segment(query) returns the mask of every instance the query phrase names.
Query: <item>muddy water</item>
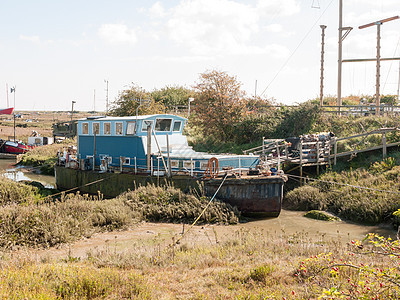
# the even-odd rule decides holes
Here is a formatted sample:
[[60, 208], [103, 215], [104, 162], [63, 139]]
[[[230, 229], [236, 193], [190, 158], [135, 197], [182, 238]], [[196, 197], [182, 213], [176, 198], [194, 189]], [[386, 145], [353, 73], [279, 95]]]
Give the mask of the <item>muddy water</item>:
[[[343, 240], [358, 239], [362, 239], [367, 233], [372, 232], [388, 237], [395, 237], [395, 231], [388, 226], [363, 226], [342, 221], [338, 222], [328, 222], [310, 219], [303, 217], [304, 212], [283, 210], [278, 218], [255, 220], [235, 226], [236, 228], [240, 227], [251, 230], [261, 230], [272, 233], [281, 233], [292, 234], [300, 232], [304, 232], [311, 236], [317, 236], [331, 238], [339, 237]], [[38, 181], [47, 187], [51, 188], [55, 187], [55, 178], [51, 176], [36, 174], [24, 168], [20, 168], [13, 166], [16, 160], [4, 159], [0, 159], [0, 172], [3, 172], [5, 176], [16, 181], [27, 180]]]
[[352, 239], [362, 239], [369, 233], [376, 233], [386, 237], [395, 237], [395, 231], [389, 226], [364, 226], [342, 221], [334, 222], [329, 222], [310, 219], [304, 217], [305, 212], [283, 210], [278, 218], [274, 218], [259, 220], [254, 220], [244, 224], [240, 224], [239, 226], [249, 229], [255, 229], [262, 230], [266, 232], [292, 234], [302, 232], [306, 233], [310, 236], [314, 237], [329, 238], [340, 238], [345, 241], [348, 241]]
[[24, 180], [37, 181], [41, 183], [48, 188], [55, 188], [55, 180], [54, 176], [43, 175], [35, 173], [30, 169], [14, 166], [15, 162], [15, 159], [0, 159], [0, 173], [6, 177], [11, 179], [15, 181], [20, 181]]

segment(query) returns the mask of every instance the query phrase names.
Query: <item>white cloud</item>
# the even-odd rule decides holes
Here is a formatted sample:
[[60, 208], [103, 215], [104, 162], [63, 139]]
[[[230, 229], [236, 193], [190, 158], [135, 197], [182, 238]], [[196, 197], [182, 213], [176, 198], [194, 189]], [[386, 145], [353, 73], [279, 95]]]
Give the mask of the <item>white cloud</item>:
[[290, 16], [300, 12], [300, 5], [297, 0], [286, 0], [282, 1], [270, 0], [259, 0], [257, 4], [257, 9], [265, 15], [276, 17], [277, 16]]
[[18, 37], [22, 40], [29, 41], [35, 43], [40, 43], [40, 39], [39, 36], [29, 36], [21, 35]]
[[190, 0], [182, 2], [177, 6], [170, 10], [170, 17], [167, 23], [167, 29], [170, 38], [174, 41], [189, 48], [195, 55], [243, 54], [242, 53], [254, 52], [254, 46], [248, 46], [247, 44], [251, 39], [252, 35], [259, 31], [259, 21], [260, 17], [255, 7], [229, 0]]
[[150, 7], [149, 12], [151, 17], [156, 18], [163, 17], [167, 14], [166, 13], [161, 3], [160, 2], [156, 2], [153, 6]]
[[273, 24], [266, 26], [266, 30], [270, 32], [277, 33], [279, 33], [283, 31], [283, 29], [282, 25], [278, 24]]
[[399, 1], [397, 0], [386, 0], [382, 1], [372, 0], [353, 0], [353, 2], [355, 6], [360, 5], [366, 6], [367, 5], [376, 7], [380, 9], [389, 8], [393, 8], [393, 5], [398, 5]]
[[98, 35], [106, 41], [110, 43], [111, 44], [129, 44], [134, 45], [137, 41], [137, 36], [135, 30], [131, 29], [129, 29], [126, 25], [120, 24], [103, 24], [98, 31]]

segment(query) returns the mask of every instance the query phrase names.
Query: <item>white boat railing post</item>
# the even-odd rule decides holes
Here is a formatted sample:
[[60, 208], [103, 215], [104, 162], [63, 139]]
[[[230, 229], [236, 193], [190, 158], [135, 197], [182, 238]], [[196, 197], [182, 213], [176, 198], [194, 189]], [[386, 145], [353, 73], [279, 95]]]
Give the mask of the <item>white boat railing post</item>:
[[137, 174], [137, 159], [138, 158], [134, 157], [134, 164], [135, 170], [135, 174]]
[[193, 176], [193, 172], [194, 174], [193, 169], [193, 159], [192, 157], [190, 163], [191, 161], [191, 176]]
[[239, 168], [239, 178], [241, 178], [241, 159], [239, 155], [239, 162], [238, 160]]
[[157, 156], [157, 186], [159, 186], [159, 182], [160, 166], [160, 156]]
[[280, 170], [281, 169], [280, 164], [280, 151], [279, 146], [277, 141], [276, 143], [277, 159], [277, 170]]

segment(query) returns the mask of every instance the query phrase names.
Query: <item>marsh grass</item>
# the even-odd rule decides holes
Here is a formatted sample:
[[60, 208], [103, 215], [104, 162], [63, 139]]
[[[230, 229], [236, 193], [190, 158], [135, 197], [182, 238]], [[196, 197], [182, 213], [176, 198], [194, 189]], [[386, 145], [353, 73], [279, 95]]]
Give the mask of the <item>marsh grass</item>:
[[[284, 232], [273, 232], [251, 229], [234, 229], [230, 232], [220, 236], [218, 244], [213, 240], [209, 243], [201, 242], [197, 239], [183, 239], [181, 243], [174, 248], [170, 246], [175, 234], [162, 238], [156, 236], [136, 240], [134, 244], [120, 251], [111, 241], [107, 248], [102, 250], [93, 250], [81, 259], [72, 259], [53, 258], [51, 262], [39, 262], [15, 259], [7, 262], [3, 260], [0, 284], [0, 291], [18, 298], [27, 297], [49, 299], [120, 299], [125, 298], [148, 299], [315, 299], [342, 299], [349, 295], [351, 299], [371, 299], [377, 296], [381, 299], [397, 299], [399, 290], [395, 285], [373, 273], [380, 273], [398, 277], [399, 256], [380, 256], [371, 253], [380, 245], [372, 246], [359, 241], [343, 242], [340, 237], [329, 239], [323, 236], [310, 236], [305, 231], [289, 235]], [[374, 238], [385, 244], [385, 239]], [[355, 267], [346, 267], [346, 262]]]
[[[364, 224], [377, 224], [383, 222], [394, 222], [393, 213], [400, 208], [400, 199], [399, 195], [400, 187], [400, 168], [392, 157], [382, 161], [373, 163], [368, 169], [362, 168], [347, 171], [337, 172], [327, 172], [319, 177], [320, 181], [313, 182], [308, 185], [297, 188], [287, 194], [285, 200], [285, 206], [292, 209], [309, 210], [326, 210], [335, 214], [341, 218]], [[370, 190], [362, 189], [358, 188], [358, 186], [369, 188]]]
[[[191, 194], [185, 194], [180, 190], [171, 186], [162, 187], [158, 187], [154, 185], [142, 186], [133, 191], [126, 192], [117, 198], [127, 203], [133, 211], [139, 211], [145, 221], [166, 222], [191, 223], [199, 216], [206, 206], [209, 200], [207, 197], [201, 196], [197, 197]], [[212, 223], [225, 224], [235, 224], [239, 222], [239, 210], [226, 203], [217, 200], [212, 202], [198, 222], [198, 224]]]
[[105, 299], [132, 299], [136, 298], [145, 299], [150, 299], [148, 289], [141, 276], [131, 271], [124, 272], [114, 268], [96, 268], [90, 265], [80, 264], [26, 264], [22, 266], [14, 265], [4, 266], [0, 275], [0, 297], [3, 299]]
[[[83, 237], [91, 237], [95, 232], [118, 230], [124, 229], [140, 221], [159, 221], [181, 223], [191, 223], [197, 218], [208, 203], [208, 198], [203, 197], [197, 198], [172, 187], [158, 187], [151, 185], [127, 192], [117, 198], [104, 200], [101, 195], [95, 196], [81, 195], [80, 193], [63, 195], [57, 199], [50, 197], [44, 198], [40, 196], [37, 188], [6, 179], [0, 183], [0, 247], [11, 248], [18, 246], [29, 246], [50, 247], [58, 244], [70, 242]], [[239, 219], [238, 211], [227, 204], [218, 201], [212, 203], [199, 221], [199, 224], [211, 223], [226, 224], [236, 224]]]

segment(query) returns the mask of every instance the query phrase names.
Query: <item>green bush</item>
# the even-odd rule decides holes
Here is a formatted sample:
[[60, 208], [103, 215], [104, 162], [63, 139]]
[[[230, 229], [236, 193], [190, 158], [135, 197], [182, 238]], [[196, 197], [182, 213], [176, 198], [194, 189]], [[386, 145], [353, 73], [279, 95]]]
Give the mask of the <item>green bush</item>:
[[[142, 218], [147, 221], [161, 221], [165, 222], [190, 223], [194, 221], [201, 213], [209, 201], [207, 197], [196, 197], [192, 195], [184, 193], [180, 190], [170, 186], [166, 187], [156, 187], [154, 184], [140, 187], [134, 191], [130, 191], [120, 195], [117, 199], [125, 202], [130, 206], [132, 210], [141, 214]], [[209, 206], [198, 222], [200, 223], [211, 223], [234, 224], [239, 221], [239, 211], [226, 203], [216, 200]]]
[[307, 185], [295, 189], [289, 192], [286, 196], [284, 200], [284, 206], [290, 209], [306, 211], [309, 210], [321, 210], [326, 209], [327, 203], [327, 195], [319, 189], [313, 186], [307, 186]]
[[320, 181], [316, 181], [307, 186], [303, 186], [288, 193], [285, 200], [285, 204], [288, 208], [306, 210], [314, 209], [321, 210], [326, 210], [332, 212], [341, 218], [364, 224], [377, 224], [383, 222], [389, 222], [393, 221], [392, 213], [400, 207], [400, 199], [397, 193], [400, 189], [400, 166], [393, 167], [389, 162], [389, 170], [385, 161], [382, 168], [380, 164], [375, 164], [369, 170], [361, 169], [339, 172], [328, 172], [319, 177]]

